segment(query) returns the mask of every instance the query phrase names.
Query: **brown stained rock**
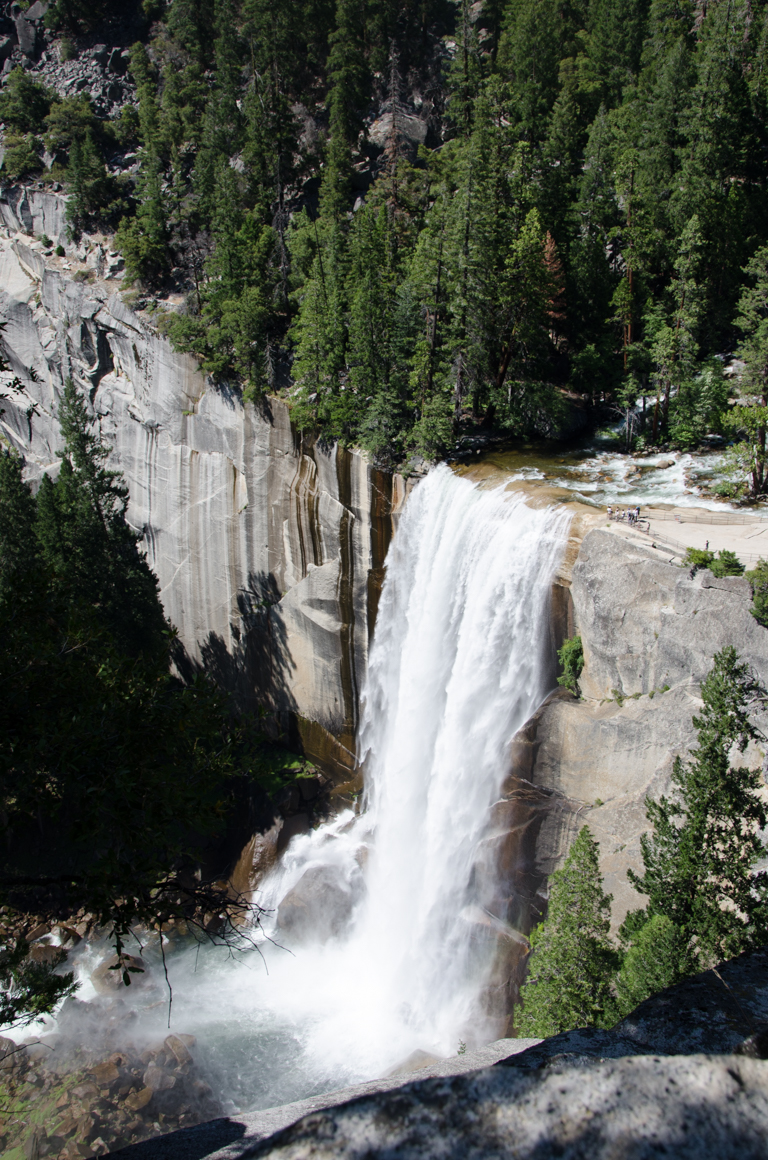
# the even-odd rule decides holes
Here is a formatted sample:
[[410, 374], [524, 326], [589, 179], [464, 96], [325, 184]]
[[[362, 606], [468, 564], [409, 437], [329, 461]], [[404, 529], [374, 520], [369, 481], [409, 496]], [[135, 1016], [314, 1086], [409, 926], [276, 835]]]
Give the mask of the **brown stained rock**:
[[30, 949], [29, 956], [32, 961], [38, 963], [54, 963], [58, 961], [62, 953], [62, 948], [53, 946], [46, 944], [39, 943], [34, 945]]
[[192, 1062], [192, 1057], [187, 1047], [180, 1037], [176, 1035], [170, 1035], [165, 1040], [165, 1046], [180, 1066]]
[[47, 935], [51, 932], [51, 926], [47, 923], [42, 923], [35, 926], [26, 936], [27, 942], [32, 943], [38, 939]]
[[59, 924], [55, 929], [63, 944], [69, 943], [75, 945], [82, 941], [81, 935], [73, 927], [63, 924]]
[[99, 1093], [98, 1087], [93, 1082], [86, 1082], [75, 1086], [71, 1090], [71, 1094], [79, 1100], [86, 1100], [98, 1097]]
[[136, 1113], [140, 1111], [148, 1105], [153, 1098], [154, 1092], [151, 1087], [146, 1086], [141, 1089], [130, 1094], [125, 1100], [125, 1105], [131, 1112]]
[[91, 1068], [91, 1072], [97, 1084], [101, 1086], [108, 1086], [120, 1078], [120, 1072], [115, 1062], [109, 1060]]
[[171, 1075], [164, 1069], [155, 1063], [151, 1063], [145, 1072], [143, 1078], [145, 1087], [152, 1089], [153, 1092], [159, 1092], [169, 1090], [174, 1087], [176, 1081], [175, 1077]]

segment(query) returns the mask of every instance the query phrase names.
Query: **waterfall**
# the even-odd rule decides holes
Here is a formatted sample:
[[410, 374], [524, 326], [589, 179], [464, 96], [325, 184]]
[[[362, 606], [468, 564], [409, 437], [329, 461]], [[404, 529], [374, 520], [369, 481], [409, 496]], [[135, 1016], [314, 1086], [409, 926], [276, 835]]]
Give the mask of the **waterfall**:
[[[252, 1027], [249, 1072], [280, 1067], [291, 1082], [258, 1084], [260, 1106], [383, 1074], [418, 1049], [443, 1056], [494, 1037], [496, 1029], [482, 1002], [496, 944], [486, 936], [504, 922], [487, 912], [480, 868], [493, 807], [507, 772], [509, 742], [555, 684], [548, 624], [551, 581], [562, 553], [570, 516], [561, 509], [533, 510], [520, 495], [480, 489], [441, 465], [417, 485], [406, 504], [390, 551], [362, 703], [359, 751], [367, 787], [360, 815], [347, 811], [311, 833], [294, 838], [260, 893], [259, 902], [273, 913], [272, 940], [262, 943], [269, 973], [252, 969], [224, 983], [241, 1036], [244, 1023]], [[186, 1011], [200, 1020], [203, 1005], [191, 1001]]]

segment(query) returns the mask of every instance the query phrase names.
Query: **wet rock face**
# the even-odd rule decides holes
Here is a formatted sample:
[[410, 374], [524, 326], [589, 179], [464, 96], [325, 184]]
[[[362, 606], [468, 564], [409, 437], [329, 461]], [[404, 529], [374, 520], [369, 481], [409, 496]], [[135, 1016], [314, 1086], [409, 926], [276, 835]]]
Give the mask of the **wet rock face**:
[[520, 1160], [608, 1160], [675, 1156], [679, 1160], [745, 1160], [764, 1156], [768, 1121], [768, 1063], [739, 1057], [633, 1057], [576, 1066], [562, 1065], [530, 1073], [497, 1066], [468, 1076], [428, 1080], [310, 1115], [249, 1152], [250, 1156], [282, 1160], [350, 1160], [397, 1157], [401, 1160], [498, 1160], [513, 1156]]
[[[277, 399], [257, 408], [244, 404], [237, 390], [214, 386], [199, 373], [193, 359], [175, 353], [144, 316], [131, 312], [117, 292], [119, 286], [94, 267], [95, 280], [76, 282], [33, 242], [17, 237], [0, 243], [0, 316], [8, 321], [3, 339], [14, 370], [27, 385], [24, 395], [3, 400], [5, 431], [26, 460], [29, 478], [57, 469], [59, 439], [56, 415], [64, 381], [70, 374], [87, 394], [130, 490], [129, 520], [144, 532], [148, 558], [159, 579], [165, 612], [178, 628], [185, 653], [179, 664], [190, 672], [203, 663], [246, 709], [265, 703], [308, 753], [345, 782], [353, 769], [358, 700], [392, 520], [405, 495], [403, 481], [373, 469], [362, 457], [337, 448], [301, 444], [291, 427], [287, 407]], [[65, 233], [65, 199], [33, 190], [7, 194], [0, 208], [7, 231], [22, 228], [56, 239]]]
[[279, 931], [288, 936], [291, 945], [306, 942], [326, 941], [341, 935], [349, 924], [356, 906], [363, 896], [364, 886], [363, 874], [359, 871], [350, 882], [339, 867], [327, 866], [309, 867], [296, 884], [283, 898], [278, 906], [277, 915]]

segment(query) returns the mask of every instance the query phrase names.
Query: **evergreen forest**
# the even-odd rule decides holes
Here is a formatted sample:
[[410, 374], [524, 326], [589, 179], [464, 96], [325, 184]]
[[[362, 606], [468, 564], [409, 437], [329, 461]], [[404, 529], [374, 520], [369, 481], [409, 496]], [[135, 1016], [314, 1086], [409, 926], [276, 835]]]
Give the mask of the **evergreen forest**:
[[[130, 278], [151, 303], [176, 347], [194, 354], [214, 381], [236, 384], [252, 399], [282, 392], [298, 429], [364, 447], [383, 463], [445, 455], [467, 431], [479, 429], [516, 436], [569, 434], [574, 407], [622, 423], [626, 446], [696, 446], [713, 433], [736, 439], [743, 486], [755, 496], [764, 493], [768, 367], [768, 5], [762, 0], [376, 0], [143, 0], [130, 66], [139, 101], [108, 123], [95, 119], [84, 97], [61, 100], [18, 74], [0, 95], [0, 114], [29, 154], [36, 132], [49, 148], [65, 143], [74, 230], [100, 225], [115, 229]], [[64, 36], [86, 32], [122, 5], [58, 0], [45, 19]], [[105, 161], [116, 148], [137, 150], [139, 170], [131, 181], [113, 179]], [[745, 363], [739, 390], [722, 373], [734, 354]]]

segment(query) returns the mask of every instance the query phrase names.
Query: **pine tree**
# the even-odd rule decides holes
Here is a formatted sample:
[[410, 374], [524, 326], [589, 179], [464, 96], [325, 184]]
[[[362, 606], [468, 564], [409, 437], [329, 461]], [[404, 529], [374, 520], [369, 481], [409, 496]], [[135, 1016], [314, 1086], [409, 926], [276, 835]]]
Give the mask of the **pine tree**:
[[699, 278], [702, 242], [699, 219], [695, 214], [682, 231], [677, 259], [675, 263], [675, 277], [670, 289], [671, 311], [666, 317], [652, 309], [647, 319], [656, 383], [656, 398], [651, 439], [655, 442], [666, 425], [672, 386], [678, 386], [693, 376], [699, 351], [698, 332], [702, 301], [702, 293]]
[[768, 491], [768, 246], [763, 246], [755, 253], [744, 269], [748, 281], [742, 292], [738, 305], [736, 324], [743, 336], [737, 354], [745, 361], [745, 371], [739, 392], [743, 398], [727, 420], [732, 431], [747, 437], [744, 441], [744, 462], [749, 474], [751, 495], [756, 496]]
[[676, 798], [646, 799], [646, 812], [654, 832], [641, 838], [644, 874], [628, 873], [634, 887], [649, 898], [646, 910], [630, 913], [623, 927], [624, 936], [634, 942], [645, 923], [658, 915], [668, 918], [704, 966], [764, 944], [768, 938], [768, 873], [754, 866], [768, 851], [760, 833], [768, 822], [768, 812], [760, 796], [761, 772], [730, 765], [730, 754], [734, 747], [741, 754], [758, 733], [750, 720], [750, 709], [765, 694], [746, 664], [741, 663], [733, 646], [716, 653], [713, 668], [701, 686], [703, 710], [693, 721], [698, 733], [698, 744], [687, 763], [678, 758], [672, 771]]
[[163, 190], [162, 144], [160, 120], [153, 66], [143, 45], [137, 43], [131, 51], [131, 69], [136, 81], [139, 97], [139, 115], [141, 144], [140, 169], [136, 190], [137, 207], [135, 217], [123, 219], [116, 236], [116, 244], [124, 254], [128, 280], [149, 283], [162, 281], [169, 268], [169, 216], [166, 197]]
[[619, 964], [619, 956], [608, 938], [611, 897], [604, 894], [599, 868], [599, 847], [586, 826], [581, 829], [562, 867], [551, 876], [547, 917], [532, 933], [528, 977], [521, 991], [522, 1011], [516, 1017], [516, 1031], [523, 1036], [548, 1037], [579, 1026], [610, 1026], [615, 1019], [615, 1005], [610, 986]]
[[88, 129], [82, 142], [76, 140], [72, 141], [67, 177], [70, 196], [67, 208], [67, 217], [76, 235], [95, 218], [106, 211], [114, 197], [114, 184], [107, 171], [102, 157], [94, 141], [92, 133]]
[[365, 27], [362, 7], [354, 0], [336, 0], [336, 27], [329, 39], [329, 53], [327, 69], [330, 86], [328, 98], [330, 136], [321, 190], [321, 209], [324, 215], [337, 218], [348, 210], [351, 185], [352, 153], [362, 126], [362, 114], [368, 98], [369, 78], [364, 48]]
[[168, 28], [174, 38], [202, 68], [206, 68], [210, 63], [214, 41], [215, 25], [215, 0], [173, 0], [168, 16]]
[[622, 1015], [627, 1014], [649, 997], [695, 974], [699, 968], [697, 956], [686, 934], [673, 924], [667, 916], [658, 914], [643, 924], [631, 940], [624, 956], [616, 982], [618, 1007]]
[[118, 649], [130, 654], [163, 652], [166, 647], [166, 624], [157, 598], [158, 584], [138, 546], [141, 537], [125, 521], [128, 493], [119, 473], [105, 466], [109, 452], [94, 431], [87, 410], [72, 381], [68, 381], [60, 404], [59, 420], [65, 445], [59, 476], [54, 484], [47, 475], [43, 479], [37, 500], [36, 531], [43, 562], [52, 571], [54, 588], [65, 604], [110, 633]]

